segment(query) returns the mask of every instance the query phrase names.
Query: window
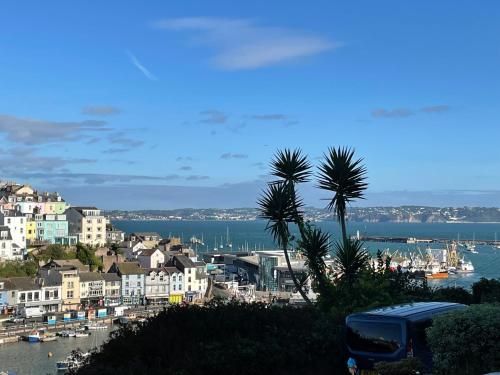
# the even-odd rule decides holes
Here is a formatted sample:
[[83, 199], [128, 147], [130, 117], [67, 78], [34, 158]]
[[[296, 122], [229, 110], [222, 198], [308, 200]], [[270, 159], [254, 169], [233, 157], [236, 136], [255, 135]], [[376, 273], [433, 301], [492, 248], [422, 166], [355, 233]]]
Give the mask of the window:
[[58, 290], [54, 290], [54, 295], [53, 293], [54, 299], [56, 299], [58, 298]]
[[402, 345], [402, 328], [399, 324], [375, 322], [361, 322], [350, 322], [347, 328], [347, 345], [353, 350], [374, 353], [392, 353], [399, 349]]
[[188, 277], [188, 281], [190, 284], [191, 280], [191, 277]]
[[179, 275], [179, 282], [182, 282], [182, 275]]
[[33, 299], [33, 294], [32, 292], [28, 292], [27, 295], [27, 299], [28, 301], [32, 301]]
[[129, 290], [127, 289], [125, 289], [125, 295], [129, 295]]
[[[20, 300], [21, 302], [25, 302], [26, 300], [26, 295], [25, 293], [21, 293], [20, 296]], [[13, 296], [14, 298], [14, 292], [12, 292]]]
[[73, 281], [69, 281], [67, 284], [67, 288], [71, 289], [74, 288], [74, 283]]
[[177, 281], [176, 276], [175, 274], [172, 278], [173, 282], [176, 282]]
[[91, 239], [91, 235], [89, 233], [86, 237], [87, 239]]
[[176, 285], [174, 283], [173, 288], [173, 290], [176, 291]]
[[73, 291], [67, 291], [67, 298], [73, 298]]
[[125, 287], [129, 287], [129, 282], [125, 282]]
[[191, 291], [191, 285], [188, 286], [188, 291]]
[[139, 280], [137, 283], [138, 288], [139, 287], [141, 287], [141, 283]]
[[10, 224], [11, 223], [11, 219], [9, 217], [7, 220], [7, 224]]
[[39, 292], [35, 292], [34, 295], [34, 300], [36, 301], [40, 299]]

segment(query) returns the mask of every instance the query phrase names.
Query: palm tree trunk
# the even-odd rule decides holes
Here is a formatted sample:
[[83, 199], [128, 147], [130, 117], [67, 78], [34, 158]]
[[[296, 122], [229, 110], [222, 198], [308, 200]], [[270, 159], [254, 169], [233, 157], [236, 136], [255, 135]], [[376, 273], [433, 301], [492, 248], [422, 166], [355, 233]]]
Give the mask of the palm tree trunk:
[[311, 304], [311, 302], [303, 290], [302, 287], [297, 280], [293, 270], [292, 269], [289, 257], [287, 246], [286, 242], [283, 248], [288, 270], [291, 276], [293, 282], [297, 290], [302, 297], [306, 302], [307, 304]]
[[342, 236], [344, 244], [347, 243], [348, 238], [347, 237], [346, 225], [345, 218], [345, 211], [343, 208], [340, 213], [339, 211], [339, 217], [341, 225], [342, 232]]

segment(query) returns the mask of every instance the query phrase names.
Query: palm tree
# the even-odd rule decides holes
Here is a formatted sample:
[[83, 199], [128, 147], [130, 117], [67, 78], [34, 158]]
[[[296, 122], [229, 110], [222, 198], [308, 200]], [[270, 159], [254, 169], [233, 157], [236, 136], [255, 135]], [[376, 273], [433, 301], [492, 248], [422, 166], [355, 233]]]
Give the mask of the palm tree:
[[306, 224], [298, 244], [302, 252], [306, 258], [306, 264], [312, 277], [313, 277], [314, 283], [320, 295], [321, 296], [326, 299], [329, 294], [331, 284], [327, 275], [327, 268], [324, 260], [329, 252], [330, 235], [327, 233], [323, 233], [321, 229], [314, 227], [307, 223]]
[[309, 299], [303, 290], [301, 283], [299, 283], [291, 266], [288, 250], [288, 246], [291, 239], [289, 224], [294, 222], [301, 211], [302, 203], [292, 192], [288, 184], [283, 182], [275, 182], [268, 184], [267, 190], [263, 194], [258, 201], [260, 217], [268, 220], [266, 230], [270, 232], [275, 242], [283, 249], [288, 270], [290, 274], [295, 287], [302, 297], [307, 303], [311, 303]]
[[320, 164], [319, 168], [318, 185], [319, 188], [333, 192], [334, 194], [327, 206], [329, 210], [333, 210], [341, 224], [343, 242], [347, 243], [346, 216], [346, 210], [347, 204], [356, 199], [364, 199], [363, 195], [368, 185], [366, 182], [366, 168], [362, 165], [363, 159], [353, 160], [354, 150], [346, 147], [342, 148], [330, 148], [327, 154], [324, 155], [324, 162]]
[[370, 256], [362, 247], [363, 243], [356, 239], [349, 239], [343, 243], [339, 242], [335, 242], [335, 256], [337, 263], [338, 270], [340, 271], [340, 278], [347, 281], [347, 285], [351, 285], [361, 270], [366, 268], [369, 264]]

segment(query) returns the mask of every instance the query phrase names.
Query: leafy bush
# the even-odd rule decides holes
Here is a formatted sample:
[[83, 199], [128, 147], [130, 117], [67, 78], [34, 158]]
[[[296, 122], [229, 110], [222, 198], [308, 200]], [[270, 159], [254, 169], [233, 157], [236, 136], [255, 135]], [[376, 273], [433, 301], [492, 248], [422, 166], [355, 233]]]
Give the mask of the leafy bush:
[[427, 331], [428, 341], [433, 352], [434, 364], [434, 370], [436, 374], [453, 374], [457, 375], [468, 374], [482, 374], [500, 369], [500, 305], [481, 304], [483, 305], [473, 305], [466, 309], [451, 312], [435, 318], [432, 325]]
[[460, 303], [468, 305], [472, 304], [473, 300], [473, 295], [468, 291], [463, 288], [459, 287], [446, 287], [444, 288], [437, 288], [433, 290], [432, 295], [432, 300], [444, 302], [449, 302]]
[[473, 299], [474, 303], [492, 303], [496, 302], [500, 303], [500, 280], [490, 279], [481, 278], [479, 282], [474, 283], [472, 287], [473, 293]]
[[420, 373], [424, 370], [424, 365], [419, 359], [415, 358], [407, 358], [397, 362], [380, 362], [375, 365], [375, 370], [381, 375], [411, 375], [415, 374]]
[[107, 374], [240, 374], [330, 374], [335, 373], [342, 374], [345, 368], [342, 340], [342, 327], [335, 323], [330, 317], [311, 307], [298, 308], [288, 307], [270, 307], [263, 304], [246, 304], [234, 303], [226, 304], [212, 303], [203, 307], [195, 306], [177, 306], [169, 308], [137, 329], [124, 328], [119, 330], [108, 343], [104, 344], [100, 352], [92, 355], [88, 364], [78, 371], [78, 375]]
[[12, 277], [31, 276], [35, 276], [38, 270], [37, 264], [32, 261], [8, 261], [0, 265], [0, 277]]

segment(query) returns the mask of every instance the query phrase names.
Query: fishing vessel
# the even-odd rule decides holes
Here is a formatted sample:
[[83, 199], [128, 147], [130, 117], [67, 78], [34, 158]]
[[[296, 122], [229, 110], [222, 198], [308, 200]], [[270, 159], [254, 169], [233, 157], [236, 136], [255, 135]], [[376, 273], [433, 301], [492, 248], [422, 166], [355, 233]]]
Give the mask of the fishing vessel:
[[202, 239], [200, 239], [193, 235], [190, 239], [189, 242], [194, 245], [199, 245], [203, 246], [205, 245], [203, 239], [203, 234], [201, 238]]

